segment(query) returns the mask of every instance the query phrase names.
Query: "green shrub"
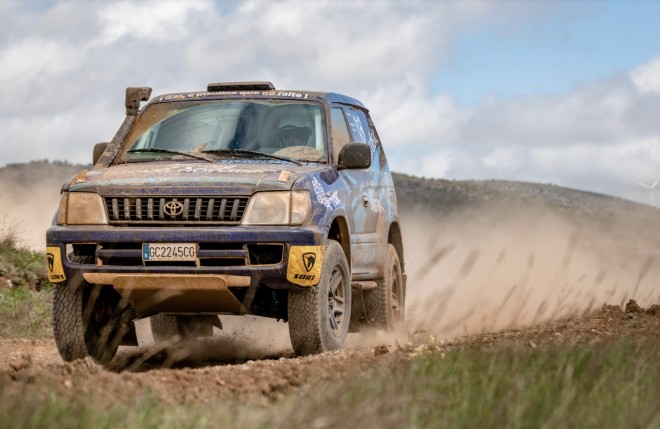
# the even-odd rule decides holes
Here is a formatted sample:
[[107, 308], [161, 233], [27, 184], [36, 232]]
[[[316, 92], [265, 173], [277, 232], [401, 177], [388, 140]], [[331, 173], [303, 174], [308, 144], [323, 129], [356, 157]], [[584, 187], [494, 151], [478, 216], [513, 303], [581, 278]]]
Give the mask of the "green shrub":
[[0, 337], [20, 337], [37, 338], [50, 336], [51, 328], [51, 286], [47, 279], [47, 265], [45, 253], [32, 251], [22, 246], [17, 236], [17, 227], [7, 227], [5, 223], [0, 222]]
[[22, 337], [30, 339], [48, 337], [52, 335], [51, 321], [52, 307], [52, 295], [50, 286], [45, 287], [39, 291], [34, 291], [21, 286], [10, 289], [0, 289], [0, 338]]
[[37, 291], [48, 285], [46, 256], [45, 253], [32, 251], [22, 246], [17, 236], [17, 227], [9, 227], [4, 223], [0, 223], [0, 289], [23, 287]]

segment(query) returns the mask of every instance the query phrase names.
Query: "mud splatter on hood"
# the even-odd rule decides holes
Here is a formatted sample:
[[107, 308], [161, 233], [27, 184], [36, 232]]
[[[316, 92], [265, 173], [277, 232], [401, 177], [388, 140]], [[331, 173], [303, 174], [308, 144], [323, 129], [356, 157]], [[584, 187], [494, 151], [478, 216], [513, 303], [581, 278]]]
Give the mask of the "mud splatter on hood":
[[[257, 191], [276, 190], [289, 190], [293, 184], [301, 175], [314, 171], [325, 169], [328, 165], [316, 164], [298, 166], [292, 163], [275, 161], [219, 161], [215, 163], [197, 162], [154, 162], [119, 165], [105, 169], [88, 172], [84, 183], [74, 183], [69, 187], [70, 192], [80, 190], [97, 192], [103, 195], [134, 195], [139, 194], [166, 195], [187, 194], [191, 195], [218, 194], [228, 194], [247, 195]], [[280, 174], [284, 171], [289, 172], [288, 177]]]

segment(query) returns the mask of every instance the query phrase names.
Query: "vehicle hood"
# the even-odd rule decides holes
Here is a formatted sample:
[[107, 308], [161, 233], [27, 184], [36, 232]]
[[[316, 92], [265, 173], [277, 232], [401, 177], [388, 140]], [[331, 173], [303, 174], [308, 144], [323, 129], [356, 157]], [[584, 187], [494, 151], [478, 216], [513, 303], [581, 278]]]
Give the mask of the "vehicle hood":
[[89, 171], [85, 174], [79, 174], [69, 187], [69, 191], [81, 191], [96, 192], [103, 195], [250, 195], [257, 191], [280, 190], [290, 190], [294, 182], [303, 174], [328, 168], [325, 164], [311, 164], [300, 166], [287, 162], [253, 161], [221, 161], [214, 163], [149, 162], [114, 166], [104, 169]]

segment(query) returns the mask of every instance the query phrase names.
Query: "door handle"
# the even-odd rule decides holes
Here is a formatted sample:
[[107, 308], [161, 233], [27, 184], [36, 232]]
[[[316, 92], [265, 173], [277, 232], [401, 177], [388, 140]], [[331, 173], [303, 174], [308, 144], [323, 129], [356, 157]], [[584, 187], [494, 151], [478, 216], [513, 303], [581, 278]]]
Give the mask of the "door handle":
[[367, 195], [363, 195], [363, 201], [364, 207], [368, 207], [369, 205], [369, 199]]

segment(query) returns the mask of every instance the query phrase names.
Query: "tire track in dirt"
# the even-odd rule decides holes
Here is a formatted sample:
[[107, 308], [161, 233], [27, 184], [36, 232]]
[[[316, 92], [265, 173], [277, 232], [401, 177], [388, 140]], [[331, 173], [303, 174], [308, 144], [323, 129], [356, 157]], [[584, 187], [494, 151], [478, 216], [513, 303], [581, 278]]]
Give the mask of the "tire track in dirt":
[[[56, 352], [54, 342], [42, 340], [33, 345], [31, 341], [15, 340], [1, 340], [0, 345], [0, 385], [5, 385], [5, 394], [22, 394], [27, 390], [36, 390], [42, 394], [56, 392], [64, 396], [76, 397], [83, 393], [99, 400], [112, 400], [129, 401], [147, 389], [158, 399], [167, 403], [203, 403], [211, 399], [234, 399], [243, 400], [257, 396], [267, 401], [276, 399], [293, 389], [308, 385], [317, 381], [338, 378], [350, 369], [357, 370], [365, 365], [370, 365], [388, 355], [383, 349], [367, 348], [352, 350], [340, 350], [322, 354], [297, 358], [275, 357], [239, 364], [214, 361], [184, 360], [178, 361], [171, 367], [162, 367], [172, 357], [188, 346], [178, 344], [154, 355], [151, 359], [132, 371], [124, 371], [141, 351], [121, 351], [107, 368], [96, 365], [89, 358], [72, 362], [53, 362], [52, 354]], [[202, 344], [192, 347], [208, 347], [212, 345], [206, 340], [201, 340]], [[9, 348], [14, 351], [6, 353]]]

